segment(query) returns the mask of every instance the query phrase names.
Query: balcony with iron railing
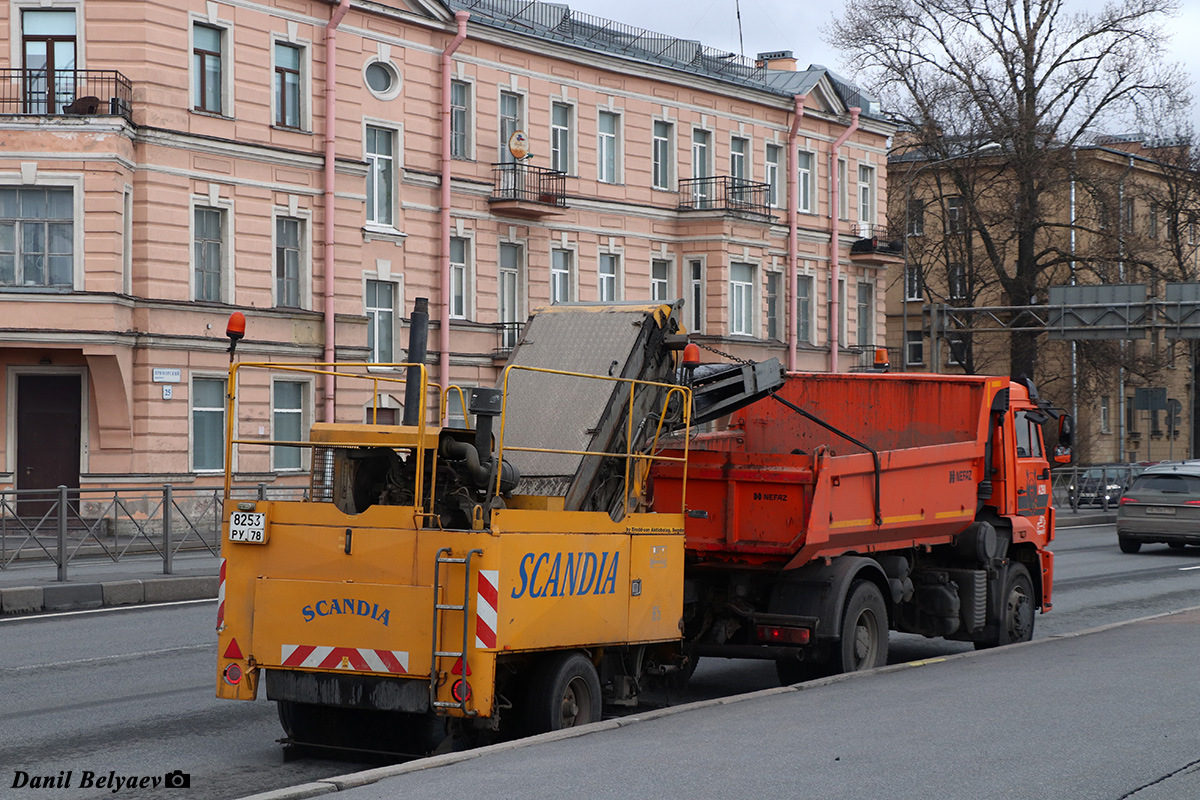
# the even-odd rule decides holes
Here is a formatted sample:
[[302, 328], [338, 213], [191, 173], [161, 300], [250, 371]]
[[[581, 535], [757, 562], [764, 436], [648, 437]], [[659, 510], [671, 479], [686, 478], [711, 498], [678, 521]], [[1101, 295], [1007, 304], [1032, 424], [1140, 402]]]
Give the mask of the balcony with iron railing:
[[498, 359], [506, 359], [520, 339], [524, 326], [524, 322], [501, 322], [496, 324], [497, 336], [497, 343], [492, 356]]
[[850, 258], [852, 262], [866, 266], [880, 267], [903, 263], [904, 252], [902, 236], [892, 235], [886, 227], [873, 224], [860, 222], [855, 224], [855, 234], [857, 238], [851, 243]]
[[561, 214], [566, 207], [565, 196], [565, 185], [566, 173], [518, 162], [492, 164], [494, 185], [488, 201], [493, 212], [529, 219], [541, 219], [548, 216]]
[[769, 203], [769, 184], [753, 182], [729, 176], [715, 176], [702, 178], [684, 179], [679, 181], [680, 203], [678, 208], [682, 211], [716, 211], [746, 215], [769, 221], [771, 214]]
[[0, 74], [0, 115], [27, 116], [118, 116], [132, 122], [132, 87], [130, 81], [116, 70], [62, 70], [49, 73], [44, 69], [1, 69]]

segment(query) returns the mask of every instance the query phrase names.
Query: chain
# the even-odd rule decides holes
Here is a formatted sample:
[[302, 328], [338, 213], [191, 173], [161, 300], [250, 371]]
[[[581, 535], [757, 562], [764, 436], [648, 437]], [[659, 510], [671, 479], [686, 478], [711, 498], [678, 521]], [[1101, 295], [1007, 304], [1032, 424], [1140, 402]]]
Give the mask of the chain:
[[711, 346], [700, 342], [693, 342], [699, 347], [705, 349], [723, 357], [733, 362], [743, 364], [750, 365], [756, 363], [752, 360], [740, 358]]

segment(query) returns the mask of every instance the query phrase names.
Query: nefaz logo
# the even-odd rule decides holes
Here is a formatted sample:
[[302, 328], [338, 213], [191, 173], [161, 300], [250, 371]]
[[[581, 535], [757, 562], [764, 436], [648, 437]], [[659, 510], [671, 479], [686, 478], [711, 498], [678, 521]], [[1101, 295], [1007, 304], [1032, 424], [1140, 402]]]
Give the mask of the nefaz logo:
[[512, 599], [519, 599], [527, 593], [530, 598], [615, 594], [619, 551], [597, 553], [580, 553], [554, 553], [528, 553], [523, 556], [519, 566], [520, 586], [511, 593]]
[[313, 605], [305, 606], [301, 612], [307, 622], [311, 622], [317, 617], [322, 617], [334, 615], [347, 615], [366, 616], [387, 626], [390, 614], [390, 610], [386, 608], [381, 609], [379, 605], [370, 603], [366, 601], [349, 598], [322, 600]]
[[965, 470], [951, 470], [949, 473], [949, 483], [953, 484], [957, 482], [971, 482], [973, 473], [971, 469], [967, 469]]
[[753, 499], [757, 501], [787, 501], [788, 498], [786, 494], [782, 493], [773, 493], [753, 492]]

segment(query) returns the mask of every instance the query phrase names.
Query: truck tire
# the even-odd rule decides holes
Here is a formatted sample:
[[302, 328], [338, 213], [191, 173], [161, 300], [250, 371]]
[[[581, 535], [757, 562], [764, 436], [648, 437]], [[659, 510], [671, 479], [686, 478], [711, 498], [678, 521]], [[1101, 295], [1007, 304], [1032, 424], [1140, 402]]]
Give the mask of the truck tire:
[[1127, 537], [1119, 537], [1119, 546], [1122, 553], [1131, 554], [1135, 554], [1139, 552], [1141, 547], [1141, 542]]
[[1035, 613], [1035, 596], [1031, 579], [1027, 568], [1022, 563], [1012, 562], [1007, 569], [1000, 618], [995, 628], [996, 632], [992, 638], [974, 643], [977, 650], [987, 649], [1008, 644], [1030, 641], [1033, 636]]
[[888, 641], [888, 623], [887, 610], [882, 593], [874, 583], [868, 580], [856, 580], [849, 590], [840, 630], [840, 639], [834, 654], [836, 672], [855, 672], [883, 666], [887, 663]]
[[596, 668], [588, 658], [578, 651], [552, 655], [539, 669], [530, 687], [528, 717], [531, 733], [540, 733], [574, 727], [597, 721], [601, 719], [601, 689]]

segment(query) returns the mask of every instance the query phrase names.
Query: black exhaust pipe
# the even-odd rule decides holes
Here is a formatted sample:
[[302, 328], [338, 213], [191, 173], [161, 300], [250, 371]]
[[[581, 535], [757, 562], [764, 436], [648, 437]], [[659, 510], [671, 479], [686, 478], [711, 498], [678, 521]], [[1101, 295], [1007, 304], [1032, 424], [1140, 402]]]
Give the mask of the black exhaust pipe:
[[429, 327], [428, 298], [419, 297], [415, 299], [410, 325], [409, 347], [406, 360], [412, 364], [407, 370], [404, 409], [402, 424], [406, 426], [415, 426], [419, 424], [421, 404], [424, 402], [420, 366], [426, 362]]

